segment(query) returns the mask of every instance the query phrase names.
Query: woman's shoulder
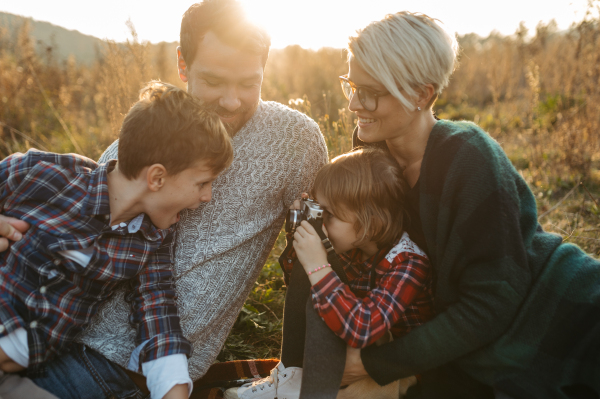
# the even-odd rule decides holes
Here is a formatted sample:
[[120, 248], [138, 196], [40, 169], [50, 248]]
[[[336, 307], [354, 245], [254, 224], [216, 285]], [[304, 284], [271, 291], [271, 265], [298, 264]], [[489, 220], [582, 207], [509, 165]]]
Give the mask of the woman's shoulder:
[[474, 123], [467, 121], [460, 121], [438, 120], [430, 135], [424, 157], [424, 163], [434, 162], [437, 170], [454, 168], [474, 170], [472, 168], [481, 169], [510, 168], [510, 162], [500, 144], [486, 132]]
[[447, 152], [451, 146], [457, 149], [465, 150], [465, 146], [475, 150], [483, 151], [492, 150], [496, 151], [501, 149], [497, 141], [490, 136], [487, 132], [473, 122], [464, 121], [438, 120], [431, 133], [428, 146], [437, 147], [443, 146]]

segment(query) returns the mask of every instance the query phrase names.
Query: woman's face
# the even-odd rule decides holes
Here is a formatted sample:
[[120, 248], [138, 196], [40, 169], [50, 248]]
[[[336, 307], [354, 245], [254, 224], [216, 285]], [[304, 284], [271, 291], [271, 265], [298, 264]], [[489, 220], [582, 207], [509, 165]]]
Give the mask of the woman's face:
[[[378, 98], [378, 108], [374, 111], [368, 111], [363, 108], [355, 92], [351, 99], [348, 108], [358, 116], [358, 136], [360, 140], [369, 143], [387, 140], [393, 140], [410, 132], [410, 127], [416, 117], [415, 112], [406, 111], [403, 105], [397, 98], [392, 95], [386, 95]], [[359, 65], [355, 58], [351, 56], [349, 62], [349, 68], [348, 79], [353, 82], [356, 86], [365, 86], [370, 88], [379, 93], [384, 93], [388, 90], [384, 86], [372, 77]]]

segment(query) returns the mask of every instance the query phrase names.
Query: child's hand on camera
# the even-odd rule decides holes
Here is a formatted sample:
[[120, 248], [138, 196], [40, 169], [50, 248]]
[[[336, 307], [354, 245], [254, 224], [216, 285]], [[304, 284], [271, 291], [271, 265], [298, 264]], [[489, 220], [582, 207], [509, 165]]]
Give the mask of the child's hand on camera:
[[302, 221], [301, 225], [295, 230], [293, 246], [300, 262], [307, 273], [311, 272], [317, 268], [327, 263], [327, 255], [325, 249], [322, 244], [321, 239], [312, 225], [306, 221]]

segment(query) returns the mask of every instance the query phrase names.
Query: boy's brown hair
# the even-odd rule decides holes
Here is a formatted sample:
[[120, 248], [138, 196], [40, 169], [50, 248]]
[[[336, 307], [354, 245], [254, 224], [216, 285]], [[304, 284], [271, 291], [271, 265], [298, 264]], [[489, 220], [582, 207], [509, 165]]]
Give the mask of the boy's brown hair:
[[329, 211], [339, 218], [346, 221], [352, 220], [349, 214], [355, 215], [356, 219], [354, 226], [357, 233], [363, 228], [363, 235], [355, 245], [359, 245], [368, 241], [375, 241], [379, 249], [393, 244], [401, 238], [406, 217], [405, 204], [405, 197], [408, 187], [401, 170], [393, 157], [386, 151], [374, 148], [360, 148], [336, 157], [331, 162], [320, 169], [316, 177], [312, 193], [317, 200], [324, 198], [329, 205]]
[[118, 148], [119, 168], [128, 179], [135, 179], [144, 167], [154, 164], [162, 164], [170, 175], [175, 175], [190, 167], [197, 161], [205, 161], [215, 174], [219, 173], [230, 165], [233, 159], [233, 150], [230, 138], [218, 116], [214, 113], [204, 110], [196, 99], [181, 89], [169, 84], [158, 81], [151, 81], [140, 91], [139, 100], [131, 108], [125, 117], [120, 132]]

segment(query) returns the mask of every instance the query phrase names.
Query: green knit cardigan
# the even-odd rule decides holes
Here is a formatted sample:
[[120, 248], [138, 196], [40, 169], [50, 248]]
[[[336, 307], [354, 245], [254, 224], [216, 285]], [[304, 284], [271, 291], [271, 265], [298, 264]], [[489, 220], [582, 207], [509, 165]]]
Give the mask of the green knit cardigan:
[[382, 385], [403, 377], [426, 373], [440, 367], [457, 367], [479, 382], [517, 397], [538, 398], [566, 398], [570, 387], [580, 384], [600, 394], [600, 262], [587, 255], [578, 246], [562, 243], [561, 237], [543, 231], [538, 222], [535, 198], [524, 180], [511, 163], [498, 143], [473, 123], [439, 120], [431, 132], [422, 163], [419, 181], [419, 214], [435, 274], [434, 293], [437, 317], [387, 345], [366, 347], [360, 354], [368, 373]]

